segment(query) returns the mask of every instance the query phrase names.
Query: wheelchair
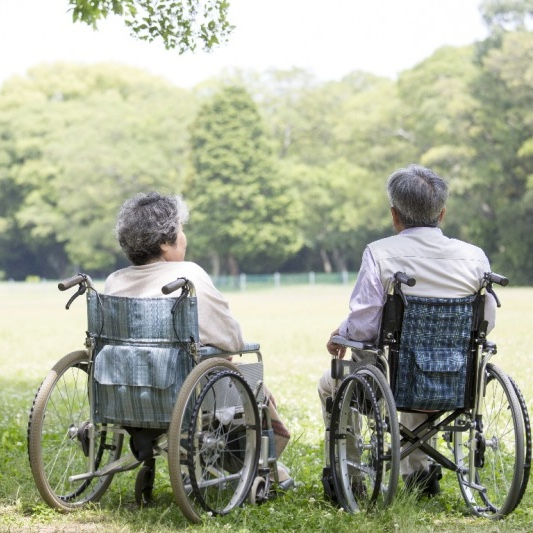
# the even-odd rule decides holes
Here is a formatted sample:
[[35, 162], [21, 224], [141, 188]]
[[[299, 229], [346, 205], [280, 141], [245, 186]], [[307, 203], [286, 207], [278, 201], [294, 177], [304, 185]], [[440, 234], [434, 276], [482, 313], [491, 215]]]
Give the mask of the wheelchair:
[[[528, 484], [531, 459], [531, 426], [526, 403], [515, 381], [488, 360], [498, 351], [496, 345], [487, 339], [487, 323], [484, 318], [484, 303], [488, 293], [500, 304], [492, 284], [507, 285], [508, 279], [494, 273], [485, 273], [480, 291], [469, 297], [453, 299], [416, 297], [403, 294], [402, 285], [414, 286], [417, 280], [398, 271], [391, 282], [384, 305], [380, 335], [376, 345], [352, 341], [336, 336], [331, 340], [350, 349], [353, 357], [345, 359], [333, 358], [331, 371], [337, 385], [327, 408], [331, 416], [330, 428], [326, 428], [325, 465], [322, 479], [326, 496], [349, 512], [385, 506], [393, 501], [399, 485], [400, 462], [418, 449], [430, 458], [429, 477], [437, 480], [442, 477], [442, 469], [451, 470], [457, 477], [461, 494], [468, 508], [474, 515], [495, 519], [508, 515], [519, 505]], [[398, 421], [398, 412], [425, 413], [428, 419], [411, 430]]]
[[145, 506], [152, 498], [156, 459], [163, 456], [168, 462], [168, 471], [175, 500], [187, 520], [197, 524], [205, 515], [223, 515], [247, 501], [258, 504], [267, 500], [278, 477], [273, 433], [263, 385], [263, 367], [259, 344], [248, 344], [238, 353], [222, 352], [216, 348], [200, 346], [198, 338], [197, 301], [193, 283], [181, 277], [163, 287], [162, 292], [168, 295], [180, 290], [177, 297], [142, 299], [107, 296], [96, 291], [89, 276], [80, 274], [59, 283], [60, 291], [79, 286], [66, 305], [67, 310], [78, 296], [86, 293], [88, 324], [84, 350], [71, 352], [54, 365], [36, 393], [29, 417], [27, 438], [30, 467], [40, 495], [49, 506], [61, 511], [70, 511], [90, 502], [98, 502], [110, 485], [115, 474], [139, 468], [135, 483], [135, 500]]

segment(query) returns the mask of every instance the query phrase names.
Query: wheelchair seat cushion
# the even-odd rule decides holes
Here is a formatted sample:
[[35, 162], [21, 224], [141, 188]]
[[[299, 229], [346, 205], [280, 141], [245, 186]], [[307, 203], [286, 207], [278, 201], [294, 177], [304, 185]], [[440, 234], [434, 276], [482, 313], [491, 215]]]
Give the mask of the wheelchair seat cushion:
[[407, 297], [408, 304], [404, 310], [398, 362], [393, 380], [393, 388], [398, 409], [432, 411], [451, 410], [465, 407], [467, 394], [467, 378], [471, 365], [471, 353], [473, 306], [476, 294], [468, 297], [456, 299]]

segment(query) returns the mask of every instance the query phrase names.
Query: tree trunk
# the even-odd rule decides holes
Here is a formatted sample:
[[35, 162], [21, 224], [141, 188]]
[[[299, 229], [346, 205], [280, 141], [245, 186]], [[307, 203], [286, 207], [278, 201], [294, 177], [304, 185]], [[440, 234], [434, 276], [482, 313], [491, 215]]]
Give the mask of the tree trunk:
[[347, 271], [346, 260], [345, 256], [338, 248], [334, 248], [332, 252], [332, 256], [336, 271], [339, 272], [345, 272]]
[[232, 276], [239, 276], [240, 273], [239, 266], [237, 259], [231, 254], [229, 254], [227, 263], [228, 263], [229, 274]]
[[218, 253], [214, 251], [210, 251], [209, 257], [211, 262], [211, 275], [214, 277], [218, 277], [220, 274], [220, 258]]
[[326, 250], [322, 248], [320, 248], [320, 254], [323, 265], [324, 272], [327, 273], [331, 273], [332, 271], [332, 266], [330, 261]]

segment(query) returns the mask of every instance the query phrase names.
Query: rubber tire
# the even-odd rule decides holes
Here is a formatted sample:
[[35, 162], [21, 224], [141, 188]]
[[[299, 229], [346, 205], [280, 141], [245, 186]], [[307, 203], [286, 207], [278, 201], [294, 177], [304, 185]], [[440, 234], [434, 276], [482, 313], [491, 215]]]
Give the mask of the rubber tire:
[[383, 465], [384, 471], [382, 476], [381, 489], [376, 499], [373, 503], [380, 508], [384, 508], [392, 503], [396, 494], [399, 480], [401, 453], [400, 440], [401, 440], [398, 417], [395, 400], [390, 386], [385, 376], [379, 368], [371, 364], [365, 364], [356, 370], [356, 374], [365, 377], [374, 390], [384, 429], [384, 456]]
[[516, 394], [521, 409], [524, 428], [524, 436], [525, 454], [523, 478], [518, 500], [516, 505], [518, 506], [527, 488], [530, 476], [532, 452], [532, 445], [531, 424], [526, 402], [516, 382], [509, 375], [507, 376], [511, 383]]
[[266, 480], [262, 477], [256, 477], [253, 482], [251, 489], [250, 488], [249, 500], [251, 504], [260, 505], [264, 503], [268, 500], [267, 488], [267, 484]]
[[211, 358], [203, 361], [193, 368], [185, 380], [178, 395], [169, 426], [168, 441], [168, 464], [170, 480], [176, 503], [186, 518], [193, 523], [200, 523], [205, 512], [194, 501], [192, 497], [192, 487], [184, 482], [184, 478], [188, 478], [188, 469], [184, 452], [185, 446], [182, 446], [182, 439], [187, 432], [187, 426], [193, 406], [196, 400], [195, 396], [199, 387], [207, 382], [209, 375], [224, 370], [230, 370], [238, 372], [237, 366], [223, 358]]
[[[61, 511], [70, 511], [87, 503], [98, 501], [110, 485], [113, 475], [78, 482], [74, 487], [67, 481], [70, 475], [84, 473], [87, 469], [87, 457], [75, 435], [68, 439], [68, 432], [88, 422], [90, 413], [88, 390], [89, 378], [88, 371], [89, 359], [86, 351], [76, 351], [67, 355], [55, 364], [39, 388], [34, 399], [28, 422], [28, 450], [30, 466], [37, 488], [45, 502], [51, 507]], [[109, 435], [104, 426], [95, 450], [97, 467], [113, 461], [120, 457], [123, 439], [122, 434], [112, 433], [110, 442], [105, 442]], [[102, 446], [111, 443], [111, 449]]]
[[[211, 375], [207, 383], [202, 389], [194, 406], [188, 431], [187, 448], [187, 464], [195, 501], [210, 515], [224, 515], [242, 504], [248, 496], [254, 480], [258, 465], [261, 445], [261, 421], [257, 403], [252, 390], [242, 374], [229, 370], [225, 370]], [[220, 409], [219, 414], [212, 413], [213, 402]], [[225, 406], [232, 407], [228, 411]], [[228, 396], [235, 396], [228, 400]]]
[[[356, 372], [344, 378], [335, 397], [331, 414], [330, 437], [330, 461], [333, 484], [338, 503], [345, 511], [353, 513], [372, 506], [381, 492], [381, 478], [383, 473], [384, 455], [383, 423], [378, 407], [375, 391], [368, 381], [361, 375]], [[357, 450], [360, 454], [359, 458], [355, 456]]]
[[[520, 498], [523, 484], [525, 456], [525, 441], [522, 411], [512, 384], [504, 372], [492, 364], [486, 366], [485, 385], [481, 402], [481, 411], [483, 426], [482, 438], [476, 437], [472, 431], [454, 433], [454, 453], [456, 464], [466, 470], [457, 473], [460, 489], [466, 503], [474, 515], [497, 519], [507, 515], [514, 510]], [[478, 447], [480, 442], [484, 450], [484, 466], [475, 466], [474, 481], [485, 489], [483, 491], [472, 489], [467, 486], [470, 454]]]

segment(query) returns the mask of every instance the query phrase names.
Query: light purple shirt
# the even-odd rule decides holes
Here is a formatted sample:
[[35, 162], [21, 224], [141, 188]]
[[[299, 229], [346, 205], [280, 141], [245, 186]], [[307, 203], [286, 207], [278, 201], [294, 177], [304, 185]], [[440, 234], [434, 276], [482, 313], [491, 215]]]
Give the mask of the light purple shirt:
[[[344, 338], [373, 343], [378, 339], [381, 322], [382, 311], [386, 298], [386, 291], [381, 280], [379, 269], [368, 246], [363, 253], [361, 267], [351, 295], [349, 304], [350, 312], [346, 318], [339, 327], [339, 334]], [[487, 295], [485, 307], [485, 317], [489, 323], [489, 331], [493, 328], [495, 321], [495, 301], [491, 296]], [[415, 233], [420, 228], [409, 228], [402, 231], [401, 234]], [[442, 234], [441, 228], [433, 228], [430, 230]]]
[[382, 310], [385, 300], [385, 291], [380, 279], [379, 272], [370, 250], [366, 248], [363, 254], [360, 270], [350, 298], [350, 312], [348, 316], [341, 324], [339, 328], [339, 334], [345, 338], [363, 341], [373, 342], [378, 339]]

